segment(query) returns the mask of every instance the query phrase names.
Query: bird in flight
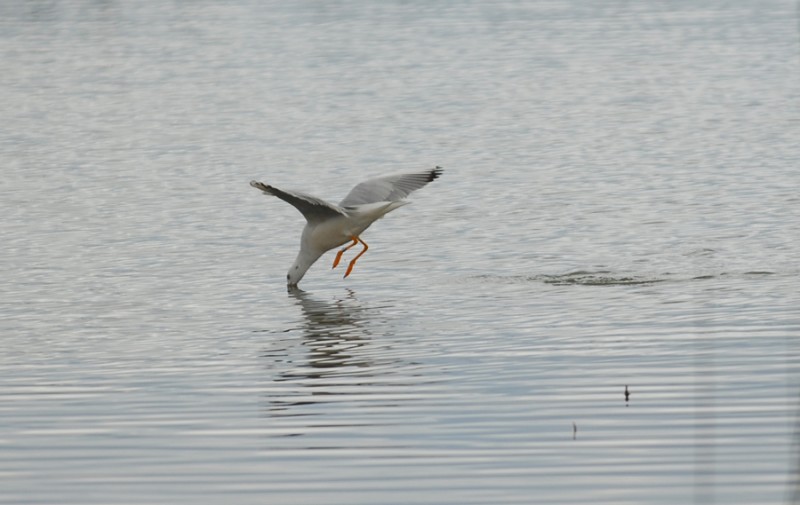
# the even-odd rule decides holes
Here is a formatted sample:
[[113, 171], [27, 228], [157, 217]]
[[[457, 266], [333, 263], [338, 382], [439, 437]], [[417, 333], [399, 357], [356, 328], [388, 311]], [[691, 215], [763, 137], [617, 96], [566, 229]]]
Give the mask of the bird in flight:
[[345, 198], [337, 205], [301, 192], [284, 190], [256, 181], [251, 181], [249, 185], [267, 194], [280, 198], [298, 209], [307, 220], [301, 236], [300, 250], [295, 261], [287, 273], [287, 283], [289, 287], [296, 287], [307, 271], [325, 252], [351, 241], [351, 243], [338, 251], [333, 263], [333, 268], [337, 267], [344, 252], [360, 243], [364, 247], [350, 262], [344, 275], [345, 278], [349, 276], [357, 260], [368, 250], [368, 245], [359, 237], [371, 224], [388, 213], [411, 202], [404, 200], [409, 194], [439, 177], [444, 170], [438, 166], [432, 169], [421, 172], [385, 176], [367, 180], [355, 186]]

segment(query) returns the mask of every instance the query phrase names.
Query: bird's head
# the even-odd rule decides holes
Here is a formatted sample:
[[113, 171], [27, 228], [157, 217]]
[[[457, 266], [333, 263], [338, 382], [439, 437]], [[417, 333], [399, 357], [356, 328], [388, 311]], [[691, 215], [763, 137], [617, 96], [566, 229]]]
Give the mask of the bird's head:
[[306, 271], [299, 271], [298, 266], [294, 265], [289, 271], [286, 276], [287, 280], [287, 286], [292, 287], [297, 287], [297, 285], [304, 275]]
[[309, 250], [302, 247], [296, 259], [288, 271], [286, 278], [288, 287], [297, 287], [297, 285], [304, 276], [308, 270], [321, 255], [323, 252]]

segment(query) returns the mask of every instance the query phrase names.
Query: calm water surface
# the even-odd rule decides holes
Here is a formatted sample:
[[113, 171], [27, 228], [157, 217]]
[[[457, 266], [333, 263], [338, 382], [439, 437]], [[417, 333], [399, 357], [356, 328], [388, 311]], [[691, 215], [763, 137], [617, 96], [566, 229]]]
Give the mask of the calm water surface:
[[[263, 504], [798, 503], [798, 466], [800, 174], [797, 10], [787, 1], [588, 2], [561, 0], [545, 2], [74, 2], [7, 2], [0, 5], [0, 211], [0, 300], [0, 504]], [[326, 255], [307, 275], [299, 292], [286, 292], [284, 276], [295, 255], [303, 219], [294, 209], [247, 186], [253, 178], [337, 200], [364, 177], [440, 165], [445, 174], [363, 235], [371, 249], [345, 281]]]

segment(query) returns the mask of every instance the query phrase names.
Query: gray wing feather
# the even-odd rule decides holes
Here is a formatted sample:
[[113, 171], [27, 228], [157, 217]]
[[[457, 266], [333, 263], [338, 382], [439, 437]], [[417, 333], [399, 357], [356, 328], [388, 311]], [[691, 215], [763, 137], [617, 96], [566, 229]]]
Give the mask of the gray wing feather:
[[255, 181], [251, 181], [250, 185], [255, 188], [260, 190], [267, 194], [280, 198], [298, 209], [303, 215], [309, 223], [318, 223], [332, 218], [346, 216], [343, 210], [337, 206], [319, 198], [299, 192], [283, 190]]
[[394, 175], [370, 179], [355, 186], [350, 192], [340, 203], [340, 207], [348, 207], [384, 201], [397, 201], [404, 198], [414, 191], [421, 188], [441, 175], [443, 169], [437, 166], [433, 169], [417, 173]]

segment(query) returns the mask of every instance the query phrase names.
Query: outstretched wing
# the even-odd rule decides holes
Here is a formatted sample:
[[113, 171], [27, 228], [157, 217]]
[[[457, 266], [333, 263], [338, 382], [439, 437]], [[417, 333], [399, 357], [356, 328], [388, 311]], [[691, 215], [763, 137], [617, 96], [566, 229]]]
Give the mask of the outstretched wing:
[[394, 175], [370, 179], [355, 186], [350, 192], [340, 203], [340, 207], [348, 207], [377, 202], [401, 200], [414, 191], [421, 188], [441, 175], [443, 170], [438, 166], [433, 169], [417, 173]]
[[280, 198], [298, 209], [303, 215], [309, 223], [318, 223], [333, 218], [346, 216], [343, 210], [339, 207], [316, 197], [298, 192], [281, 190], [272, 186], [255, 181], [251, 181], [250, 185], [255, 188], [260, 190], [267, 194]]

